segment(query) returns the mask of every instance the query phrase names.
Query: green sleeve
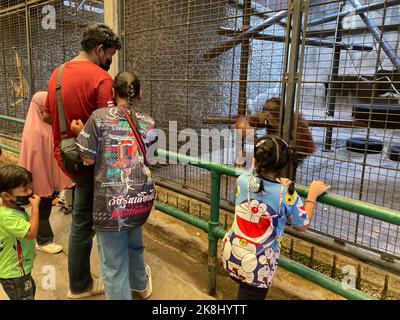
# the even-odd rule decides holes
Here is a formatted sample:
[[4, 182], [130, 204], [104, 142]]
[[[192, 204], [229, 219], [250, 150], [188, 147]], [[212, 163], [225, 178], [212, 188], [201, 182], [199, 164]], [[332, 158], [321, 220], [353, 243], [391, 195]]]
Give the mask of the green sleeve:
[[2, 220], [1, 228], [3, 229], [6, 234], [20, 238], [24, 238], [29, 230], [31, 225], [30, 224], [30, 223], [20, 216], [15, 214], [7, 214]]

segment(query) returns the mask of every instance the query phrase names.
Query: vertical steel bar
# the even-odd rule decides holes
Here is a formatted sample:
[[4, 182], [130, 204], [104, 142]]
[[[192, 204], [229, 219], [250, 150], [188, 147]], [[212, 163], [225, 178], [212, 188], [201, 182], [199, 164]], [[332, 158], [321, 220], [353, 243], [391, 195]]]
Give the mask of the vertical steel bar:
[[[337, 89], [338, 85], [333, 81], [337, 81], [339, 69], [341, 53], [341, 47], [335, 44], [334, 49], [333, 60], [330, 74], [330, 78], [328, 83], [327, 94], [326, 100], [328, 104], [328, 116], [334, 116], [335, 112], [336, 97], [337, 93]], [[335, 42], [341, 42], [342, 40], [343, 27], [342, 24], [343, 16], [339, 15], [346, 1], [342, 1], [339, 5], [338, 10], [338, 16], [335, 33]], [[324, 146], [324, 150], [328, 151], [331, 150], [332, 143], [333, 127], [328, 127], [326, 132]]]
[[[305, 54], [306, 42], [305, 37], [307, 29], [307, 25], [309, 13], [309, 0], [303, 0], [302, 13], [303, 18], [302, 19], [301, 33], [302, 35], [301, 48], [298, 59], [299, 61], [298, 68], [297, 85], [296, 96], [295, 107], [294, 111], [297, 116], [294, 119], [292, 128], [293, 136], [292, 138], [297, 148], [298, 126], [298, 120], [300, 113], [300, 103], [302, 95], [302, 82], [303, 68], [305, 60]], [[291, 162], [289, 165], [289, 172], [287, 176], [291, 178], [294, 182], [296, 180], [297, 164]]]
[[216, 230], [218, 229], [219, 223], [219, 216], [220, 194], [220, 189], [221, 175], [217, 170], [213, 169], [211, 171], [211, 201], [210, 206], [209, 229], [208, 238], [209, 242], [208, 247], [208, 293], [211, 295], [215, 294], [216, 290], [216, 282], [217, 260], [217, 248], [218, 238]]
[[[389, 43], [384, 37], [383, 34], [373, 21], [367, 14], [363, 13], [359, 13], [359, 15], [366, 25], [367, 25], [376, 41], [381, 42], [382, 48], [395, 68], [396, 68], [397, 72], [400, 73], [400, 59]], [[357, 0], [349, 0], [355, 9], [361, 7], [361, 3]]]
[[[373, 83], [371, 93], [371, 98], [370, 102], [371, 106], [368, 119], [367, 130], [366, 141], [368, 141], [370, 136], [372, 118], [372, 106], [374, 102], [375, 93], [377, 85], [377, 72], [379, 68], [380, 63], [380, 59], [383, 42], [378, 39], [378, 49], [375, 66], [375, 70], [373, 79]], [[367, 152], [365, 149], [364, 153], [362, 165], [362, 169], [360, 181], [359, 196], [359, 200], [362, 200], [363, 191], [364, 187], [365, 173], [367, 157]], [[355, 230], [355, 243], [358, 243], [358, 235], [360, 219], [360, 215], [357, 214]], [[382, 17], [382, 25], [384, 25], [385, 20], [386, 16], [386, 12], [387, 8], [385, 6], [384, 13]], [[383, 32], [381, 36], [383, 39]], [[361, 241], [362, 243], [362, 238]]]
[[[291, 37], [290, 50], [288, 64], [289, 69], [285, 79], [287, 82], [286, 93], [286, 97], [284, 105], [282, 136], [284, 140], [291, 144], [296, 143], [292, 141], [293, 137], [293, 131], [292, 133], [294, 115], [295, 99], [296, 95], [297, 83], [299, 80], [298, 70], [299, 60], [299, 53], [302, 19], [302, 11], [303, 1], [290, 0], [288, 4], [289, 8], [288, 26], [291, 23], [292, 32]], [[290, 177], [289, 172], [290, 168], [286, 167], [284, 174]]]
[[[246, 39], [241, 42], [240, 64], [239, 69], [239, 82], [238, 105], [238, 116], [245, 116], [247, 112], [247, 88], [248, 68], [250, 52], [250, 39]], [[242, 32], [244, 32], [250, 28], [250, 18], [251, 0], [245, 0], [244, 3], [242, 23]], [[245, 140], [242, 136], [241, 147], [242, 157], [246, 156], [245, 155]]]

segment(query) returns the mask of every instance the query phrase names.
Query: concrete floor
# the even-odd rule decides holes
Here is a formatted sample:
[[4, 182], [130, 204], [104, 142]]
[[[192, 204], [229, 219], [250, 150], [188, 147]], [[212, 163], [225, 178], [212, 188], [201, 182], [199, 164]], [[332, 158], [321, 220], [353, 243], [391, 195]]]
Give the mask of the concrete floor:
[[[145, 253], [146, 261], [152, 268], [153, 282], [153, 294], [150, 299], [159, 300], [188, 300], [235, 299], [237, 292], [237, 284], [227, 277], [224, 270], [219, 269], [217, 280], [217, 292], [214, 298], [207, 294], [207, 235], [201, 231], [189, 225], [180, 222], [175, 219], [155, 210], [151, 215], [144, 228], [144, 240], [146, 247]], [[54, 206], [51, 218], [56, 242], [64, 246], [63, 253], [53, 255], [37, 251], [33, 273], [37, 287], [36, 300], [60, 300], [67, 299], [68, 285], [67, 259], [68, 249], [68, 238], [70, 230], [71, 215], [64, 215]], [[290, 299], [322, 299], [342, 299], [340, 297], [281, 268], [279, 268], [272, 287], [267, 298], [275, 300]], [[94, 243], [91, 259], [93, 276], [99, 277], [99, 262], [95, 242]], [[49, 267], [56, 271], [55, 289], [44, 289], [48, 283], [45, 278], [49, 271]], [[9, 299], [0, 287], [0, 301]], [[86, 299], [100, 300], [105, 299], [104, 294]]]

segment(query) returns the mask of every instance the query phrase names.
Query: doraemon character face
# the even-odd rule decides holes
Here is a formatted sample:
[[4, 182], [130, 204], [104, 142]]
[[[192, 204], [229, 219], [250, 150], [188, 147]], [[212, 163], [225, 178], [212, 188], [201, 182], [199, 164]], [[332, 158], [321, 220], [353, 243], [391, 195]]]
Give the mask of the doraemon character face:
[[235, 211], [236, 215], [233, 227], [235, 234], [246, 239], [248, 239], [257, 244], [265, 244], [265, 241], [272, 236], [271, 242], [275, 236], [275, 232], [274, 232], [276, 224], [274, 225], [272, 215], [276, 215], [273, 209], [266, 204], [258, 200], [254, 199], [249, 202], [246, 201], [236, 206]]

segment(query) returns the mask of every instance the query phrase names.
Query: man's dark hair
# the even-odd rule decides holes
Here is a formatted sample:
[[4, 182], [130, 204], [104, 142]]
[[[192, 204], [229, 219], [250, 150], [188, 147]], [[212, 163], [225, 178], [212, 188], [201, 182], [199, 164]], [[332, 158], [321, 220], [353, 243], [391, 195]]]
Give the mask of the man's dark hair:
[[21, 186], [25, 186], [32, 182], [32, 176], [31, 172], [20, 166], [16, 165], [7, 165], [0, 167], [0, 192], [9, 192], [14, 189]]
[[91, 25], [83, 32], [81, 43], [81, 47], [85, 52], [89, 52], [97, 47], [97, 46], [102, 45], [106, 48], [114, 48], [117, 50], [121, 49], [121, 42], [117, 35], [107, 26], [103, 24], [98, 25]]

